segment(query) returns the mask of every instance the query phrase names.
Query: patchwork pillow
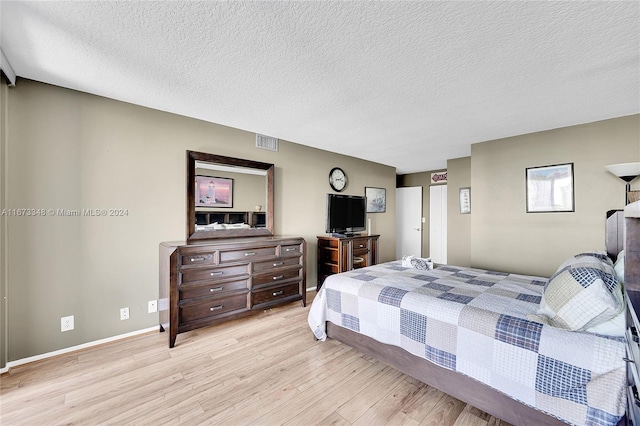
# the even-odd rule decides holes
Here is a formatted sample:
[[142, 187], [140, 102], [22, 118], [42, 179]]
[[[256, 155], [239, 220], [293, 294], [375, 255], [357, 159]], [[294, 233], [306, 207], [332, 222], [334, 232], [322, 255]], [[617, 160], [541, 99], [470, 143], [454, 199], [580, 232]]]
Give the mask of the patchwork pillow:
[[539, 308], [536, 314], [528, 316], [530, 320], [573, 331], [580, 331], [597, 326], [617, 316], [624, 308], [622, 293], [611, 261], [604, 253], [582, 253], [567, 260], [560, 267], [549, 279], [544, 289]]
[[611, 319], [592, 327], [585, 329], [586, 332], [588, 332], [606, 336], [621, 337], [625, 337], [626, 327], [626, 311], [622, 310], [620, 313]]

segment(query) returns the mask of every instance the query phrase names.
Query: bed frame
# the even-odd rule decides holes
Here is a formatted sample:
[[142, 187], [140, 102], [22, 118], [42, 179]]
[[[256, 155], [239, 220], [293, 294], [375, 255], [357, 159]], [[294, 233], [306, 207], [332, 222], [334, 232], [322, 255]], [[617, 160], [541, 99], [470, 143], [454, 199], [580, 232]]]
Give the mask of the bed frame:
[[[401, 348], [379, 342], [369, 337], [326, 321], [326, 330], [327, 336], [343, 343], [361, 352], [385, 363], [412, 377], [498, 418], [514, 425], [565, 425], [563, 421], [515, 400], [504, 394], [468, 376], [446, 369], [424, 359], [413, 355]], [[634, 296], [638, 295], [638, 302], [635, 306], [640, 307], [640, 218], [626, 217], [626, 251], [625, 280], [628, 290], [639, 290], [631, 298], [633, 303]], [[623, 238], [615, 238], [615, 243], [610, 242], [608, 236], [612, 233], [618, 234], [620, 230], [611, 228], [624, 222], [617, 218], [607, 222], [607, 252], [618, 253], [622, 248]], [[625, 415], [617, 425], [631, 424]], [[622, 218], [623, 211], [616, 213]]]

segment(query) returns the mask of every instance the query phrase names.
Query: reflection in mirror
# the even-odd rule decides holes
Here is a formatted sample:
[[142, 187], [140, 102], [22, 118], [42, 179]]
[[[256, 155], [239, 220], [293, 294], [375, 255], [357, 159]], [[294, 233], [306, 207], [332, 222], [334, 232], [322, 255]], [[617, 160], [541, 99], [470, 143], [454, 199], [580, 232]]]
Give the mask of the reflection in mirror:
[[195, 232], [211, 230], [262, 228], [266, 226], [264, 206], [266, 205], [266, 171], [246, 168], [232, 167], [196, 161], [195, 216]]
[[193, 240], [268, 235], [272, 235], [273, 221], [273, 165], [269, 164], [191, 151], [187, 151], [187, 241]]

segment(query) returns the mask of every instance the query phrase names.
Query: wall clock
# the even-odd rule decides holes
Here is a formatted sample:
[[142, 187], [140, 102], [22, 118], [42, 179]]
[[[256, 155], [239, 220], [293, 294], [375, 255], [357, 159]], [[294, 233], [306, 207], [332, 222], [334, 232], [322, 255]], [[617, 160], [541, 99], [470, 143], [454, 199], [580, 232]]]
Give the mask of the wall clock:
[[347, 177], [345, 173], [342, 169], [338, 167], [334, 167], [329, 174], [329, 183], [333, 190], [340, 192], [344, 190], [347, 184]]

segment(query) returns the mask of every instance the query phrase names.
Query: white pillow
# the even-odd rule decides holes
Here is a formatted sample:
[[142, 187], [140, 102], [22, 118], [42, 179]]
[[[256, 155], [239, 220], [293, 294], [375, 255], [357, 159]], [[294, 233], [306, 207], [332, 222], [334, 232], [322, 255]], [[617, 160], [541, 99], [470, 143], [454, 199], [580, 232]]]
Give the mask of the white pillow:
[[614, 269], [617, 277], [620, 282], [624, 284], [624, 270], [625, 256], [625, 252], [623, 249], [618, 255], [617, 259], [614, 265]]
[[[608, 336], [619, 337], [625, 337], [626, 327], [626, 310], [622, 310], [620, 313], [611, 319], [605, 322], [592, 327], [587, 328], [585, 331], [592, 333]], [[617, 291], [621, 292], [619, 285]]]

